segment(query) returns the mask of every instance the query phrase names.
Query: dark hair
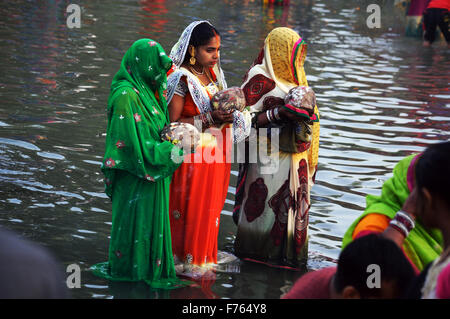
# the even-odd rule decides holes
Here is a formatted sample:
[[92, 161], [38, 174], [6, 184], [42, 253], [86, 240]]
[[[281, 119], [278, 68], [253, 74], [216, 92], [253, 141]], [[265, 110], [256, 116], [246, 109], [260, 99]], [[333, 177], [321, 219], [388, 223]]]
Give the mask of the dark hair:
[[352, 286], [356, 288], [362, 298], [375, 297], [379, 297], [382, 289], [374, 288], [369, 288], [367, 282], [371, 273], [368, 269], [368, 266], [374, 264], [379, 266], [381, 278], [381, 285], [385, 282], [395, 282], [394, 287], [396, 290], [396, 295], [400, 297], [404, 295], [409, 286], [410, 282], [414, 279], [415, 273], [411, 265], [400, 248], [391, 240], [383, 237], [379, 234], [369, 234], [353, 241], [342, 251], [339, 257], [337, 269], [335, 277], [335, 288], [339, 293], [347, 286]]
[[450, 208], [450, 199], [449, 195], [450, 185], [450, 141], [438, 143], [428, 146], [422, 154], [417, 162], [415, 169], [416, 179], [416, 185], [420, 188], [424, 187], [429, 190], [431, 194], [437, 196], [446, 202]]
[[[189, 47], [191, 45], [195, 47], [196, 48], [200, 46], [205, 45], [210, 41], [210, 39], [216, 36], [220, 36], [219, 32], [218, 31], [215, 27], [210, 24], [206, 22], [204, 22], [199, 24], [193, 29], [189, 43]], [[183, 63], [187, 63], [190, 57], [189, 50], [185, 53], [185, 57]]]

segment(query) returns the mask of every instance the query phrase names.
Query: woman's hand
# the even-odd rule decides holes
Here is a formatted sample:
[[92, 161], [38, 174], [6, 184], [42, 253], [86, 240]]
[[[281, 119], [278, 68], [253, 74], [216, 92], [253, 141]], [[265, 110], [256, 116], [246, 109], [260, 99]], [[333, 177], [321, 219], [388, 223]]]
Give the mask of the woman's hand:
[[283, 122], [298, 122], [300, 118], [300, 117], [293, 113], [288, 111], [287, 109], [282, 106], [279, 106], [278, 109], [279, 109], [278, 111]]
[[233, 111], [214, 110], [214, 111], [211, 112], [211, 115], [213, 119], [216, 124], [227, 123], [233, 123]]

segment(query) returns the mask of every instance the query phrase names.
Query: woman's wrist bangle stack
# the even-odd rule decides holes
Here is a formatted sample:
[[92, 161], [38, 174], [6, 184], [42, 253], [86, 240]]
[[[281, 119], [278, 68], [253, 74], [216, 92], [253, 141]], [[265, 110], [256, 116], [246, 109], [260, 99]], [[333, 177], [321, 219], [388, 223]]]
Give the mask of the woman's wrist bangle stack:
[[267, 110], [266, 113], [267, 120], [270, 122], [273, 122], [273, 118], [272, 120], [271, 116], [270, 112], [271, 114], [270, 110]]
[[390, 226], [391, 226], [398, 231], [403, 234], [405, 238], [407, 237], [410, 232], [415, 227], [415, 223], [412, 217], [407, 213], [401, 210], [396, 213], [396, 214], [394, 218], [390, 221]]
[[279, 109], [280, 108], [276, 107], [275, 108], [267, 110], [266, 112], [266, 116], [269, 122], [273, 122], [278, 121], [281, 119], [279, 113]]
[[279, 112], [279, 107], [277, 107], [273, 109], [273, 113], [274, 117], [277, 121], [281, 120], [281, 118]]

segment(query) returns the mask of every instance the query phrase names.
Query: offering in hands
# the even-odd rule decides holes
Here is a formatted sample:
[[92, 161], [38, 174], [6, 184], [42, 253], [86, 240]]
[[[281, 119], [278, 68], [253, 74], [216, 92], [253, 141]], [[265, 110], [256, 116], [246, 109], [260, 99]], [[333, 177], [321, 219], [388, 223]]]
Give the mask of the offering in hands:
[[312, 138], [312, 121], [314, 117], [314, 108], [316, 104], [316, 97], [314, 91], [310, 87], [304, 86], [298, 86], [291, 89], [286, 96], [284, 101], [285, 103], [284, 109], [285, 108], [290, 112], [296, 114], [298, 117], [298, 122], [295, 123], [295, 140], [299, 143], [310, 142]]
[[200, 134], [196, 127], [190, 124], [181, 122], [174, 122], [169, 125], [165, 126], [161, 132], [160, 136], [163, 141], [168, 141], [175, 145], [179, 146], [183, 149], [185, 153], [194, 153], [200, 141]]
[[236, 111], [234, 110], [243, 111], [246, 106], [246, 102], [244, 93], [242, 89], [238, 87], [231, 87], [229, 88], [218, 92], [211, 98], [211, 104], [214, 110], [219, 109], [225, 111]]
[[314, 108], [316, 104], [316, 97], [314, 91], [310, 87], [304, 86], [298, 86], [291, 89], [286, 96], [284, 101], [285, 103], [285, 108], [289, 111], [301, 117], [303, 117], [307, 120], [312, 120], [314, 113]]

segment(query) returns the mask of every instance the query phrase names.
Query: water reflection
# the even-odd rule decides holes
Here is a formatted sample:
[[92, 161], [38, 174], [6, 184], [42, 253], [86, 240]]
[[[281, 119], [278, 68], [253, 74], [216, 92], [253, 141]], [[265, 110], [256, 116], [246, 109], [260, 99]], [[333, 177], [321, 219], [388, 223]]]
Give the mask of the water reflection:
[[141, 18], [142, 18], [141, 23], [145, 26], [144, 30], [145, 30], [147, 34], [151, 34], [154, 38], [158, 33], [158, 37], [160, 36], [159, 34], [165, 31], [168, 20], [166, 16], [168, 12], [166, 0], [141, 0], [140, 3], [142, 10], [143, 14], [140, 14]]
[[[302, 273], [243, 261], [238, 268], [216, 272], [216, 278], [205, 284], [169, 292], [150, 290], [146, 285], [108, 282], [90, 275], [88, 268], [100, 260], [106, 260], [111, 222], [111, 203], [103, 192], [103, 177], [99, 170], [104, 150], [105, 110], [110, 84], [125, 50], [137, 39], [144, 36], [158, 40], [168, 52], [184, 27], [194, 19], [208, 19], [217, 26], [222, 35], [222, 61], [229, 85], [240, 85], [243, 76], [259, 51], [268, 32], [276, 26], [288, 26], [298, 31], [308, 42], [308, 58], [305, 66], [309, 84], [315, 88], [321, 113], [321, 137], [317, 178], [312, 190], [308, 269], [315, 269], [334, 264], [338, 256], [344, 231], [365, 207], [365, 194], [379, 194], [383, 181], [390, 177], [395, 163], [408, 154], [420, 151], [432, 142], [449, 139], [450, 107], [449, 81], [450, 55], [442, 43], [429, 48], [422, 48], [420, 39], [405, 38], [400, 27], [393, 23], [372, 34], [365, 26], [365, 13], [360, 2], [298, 0], [290, 2], [288, 7], [262, 6], [259, 0], [139, 1], [114, 0], [103, 6], [98, 2], [82, 3], [82, 29], [68, 29], [65, 25], [65, 9], [70, 1], [16, 2], [14, 6], [0, 2], [0, 13], [4, 18], [0, 24], [1, 65], [0, 90], [2, 101], [0, 108], [0, 225], [10, 228], [48, 247], [66, 265], [77, 262], [82, 268], [82, 288], [71, 292], [76, 298], [248, 298], [279, 298]], [[237, 172], [233, 165], [229, 192], [223, 212], [219, 237], [220, 250], [232, 251], [235, 229], [231, 217]], [[386, 24], [396, 20], [395, 14], [386, 12]]]

